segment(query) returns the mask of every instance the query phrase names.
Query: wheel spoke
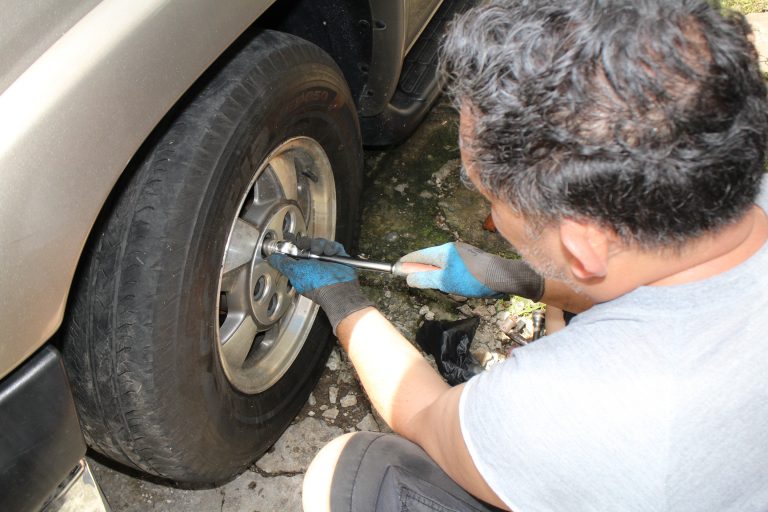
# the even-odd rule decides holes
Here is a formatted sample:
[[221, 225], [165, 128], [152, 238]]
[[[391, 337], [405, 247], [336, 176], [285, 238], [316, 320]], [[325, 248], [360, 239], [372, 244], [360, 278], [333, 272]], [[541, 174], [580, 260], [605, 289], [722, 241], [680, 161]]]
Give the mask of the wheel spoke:
[[234, 330], [228, 338], [224, 339], [221, 349], [224, 356], [230, 364], [236, 367], [241, 367], [252, 347], [258, 331], [257, 325], [251, 317], [246, 315], [240, 323]]
[[297, 173], [294, 158], [291, 152], [285, 152], [272, 159], [269, 164], [279, 182], [283, 197], [288, 200], [296, 201], [298, 198], [298, 188]]
[[227, 248], [223, 271], [224, 276], [237, 268], [247, 264], [252, 260], [253, 254], [261, 234], [260, 230], [252, 224], [241, 219], [237, 219]]
[[250, 292], [248, 282], [248, 266], [242, 265], [223, 275], [221, 283], [221, 293], [226, 294], [227, 300], [227, 311], [231, 314], [244, 313], [248, 310], [250, 298]]
[[269, 169], [265, 169], [257, 179], [249, 197], [251, 199], [244, 204], [241, 214], [241, 218], [254, 225], [258, 226], [262, 226], [271, 213], [277, 206], [283, 202], [283, 193], [279, 181]]

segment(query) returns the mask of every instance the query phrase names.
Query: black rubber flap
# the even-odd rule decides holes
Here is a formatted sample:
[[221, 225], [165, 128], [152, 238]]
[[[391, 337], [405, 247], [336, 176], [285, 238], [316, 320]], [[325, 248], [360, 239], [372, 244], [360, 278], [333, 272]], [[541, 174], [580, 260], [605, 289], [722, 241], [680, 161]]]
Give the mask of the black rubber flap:
[[45, 502], [56, 490], [60, 482], [70, 474], [86, 451], [68, 381], [58, 351], [48, 345], [0, 382], [0, 511], [16, 511], [39, 510]]

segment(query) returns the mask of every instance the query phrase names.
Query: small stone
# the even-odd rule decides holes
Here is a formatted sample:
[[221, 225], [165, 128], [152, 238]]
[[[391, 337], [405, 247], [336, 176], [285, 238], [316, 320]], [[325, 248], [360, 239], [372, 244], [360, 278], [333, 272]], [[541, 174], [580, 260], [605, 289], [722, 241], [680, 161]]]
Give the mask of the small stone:
[[324, 411], [328, 409], [329, 408], [328, 405], [323, 404], [318, 408], [322, 411]]
[[376, 432], [380, 431], [379, 426], [374, 417], [373, 414], [369, 413], [358, 423], [356, 424], [356, 428], [361, 431], [367, 431]]
[[495, 320], [499, 323], [504, 321], [508, 318], [509, 318], [511, 314], [508, 310], [503, 310], [498, 312], [495, 316]]
[[436, 172], [432, 176], [435, 181], [438, 185], [451, 174], [457, 170], [460, 166], [460, 162], [457, 160], [452, 160], [447, 162]]
[[430, 199], [434, 197], [434, 194], [426, 190], [424, 191], [422, 191], [419, 195], [421, 198]]
[[488, 363], [493, 357], [490, 351], [489, 351], [484, 348], [479, 348], [471, 351], [471, 353], [482, 367], [485, 368]]
[[385, 290], [384, 295], [384, 297], [389, 299], [390, 298], [392, 297], [392, 292], [388, 290]]
[[421, 316], [423, 316], [430, 312], [430, 308], [426, 305], [423, 305], [419, 310], [418, 314]]
[[399, 234], [393, 231], [389, 232], [385, 235], [385, 241], [389, 242], [390, 243], [397, 241], [399, 238]]
[[432, 311], [428, 311], [424, 316], [426, 320], [430, 321], [434, 320], [435, 316], [435, 315]]
[[406, 188], [408, 188], [408, 185], [403, 183], [404, 184], [400, 184], [394, 187], [394, 190], [400, 193], [404, 193]]
[[330, 386], [328, 391], [329, 393], [329, 401], [331, 404], [335, 404], [337, 399], [338, 393], [338, 388], [334, 386]]
[[343, 383], [350, 384], [354, 382], [354, 377], [352, 373], [348, 371], [340, 371], [337, 378], [337, 383]]
[[315, 397], [313, 393], [310, 393], [308, 400], [308, 404], [311, 406], [315, 406], [317, 402]]
[[309, 411], [308, 413], [308, 417], [309, 416], [311, 417], [315, 415], [315, 412], [313, 411]]
[[335, 407], [333, 407], [323, 412], [322, 416], [328, 419], [335, 420], [339, 414], [339, 410]]
[[475, 308], [473, 312], [475, 315], [487, 318], [495, 315], [495, 308], [491, 306], [486, 306], [480, 305]]
[[346, 408], [351, 407], [357, 405], [357, 400], [356, 396], [350, 393], [345, 396], [340, 400], [340, 404], [342, 408]]
[[499, 353], [494, 352], [489, 352], [490, 357], [486, 360], [483, 366], [486, 370], [490, 369], [493, 366], [498, 363], [502, 360]]
[[449, 294], [449, 297], [453, 300], [457, 302], [465, 302], [468, 300], [467, 297], [461, 296], [462, 295]]
[[326, 367], [332, 371], [338, 370], [340, 365], [340, 358], [338, 353], [336, 350], [332, 350], [328, 360], [326, 363]]
[[468, 317], [474, 316], [474, 312], [471, 307], [467, 304], [464, 304], [458, 308], [458, 311], [464, 315]]

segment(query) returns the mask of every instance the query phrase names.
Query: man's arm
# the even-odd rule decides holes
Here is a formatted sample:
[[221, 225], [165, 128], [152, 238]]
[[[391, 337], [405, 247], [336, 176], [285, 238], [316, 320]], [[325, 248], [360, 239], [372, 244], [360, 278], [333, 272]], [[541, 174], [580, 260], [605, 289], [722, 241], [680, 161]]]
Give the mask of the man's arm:
[[450, 387], [429, 364], [415, 347], [375, 308], [367, 308], [356, 312], [342, 320], [337, 327], [339, 342], [348, 354], [373, 405], [395, 432], [421, 446], [440, 467], [463, 488], [478, 498], [496, 506], [508, 509], [487, 484], [476, 468], [463, 439], [459, 419], [459, 400], [463, 386]]

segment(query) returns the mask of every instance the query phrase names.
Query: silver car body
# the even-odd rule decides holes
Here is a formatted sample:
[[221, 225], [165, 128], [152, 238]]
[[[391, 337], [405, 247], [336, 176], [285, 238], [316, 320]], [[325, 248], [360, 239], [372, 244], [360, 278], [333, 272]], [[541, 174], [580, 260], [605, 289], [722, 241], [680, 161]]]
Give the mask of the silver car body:
[[145, 138], [196, 79], [271, 4], [271, 0], [101, 0], [48, 0], [39, 2], [1, 1], [3, 13], [0, 60], [0, 292], [0, 379], [46, 342], [60, 326], [75, 270], [90, 231], [110, 191]]

